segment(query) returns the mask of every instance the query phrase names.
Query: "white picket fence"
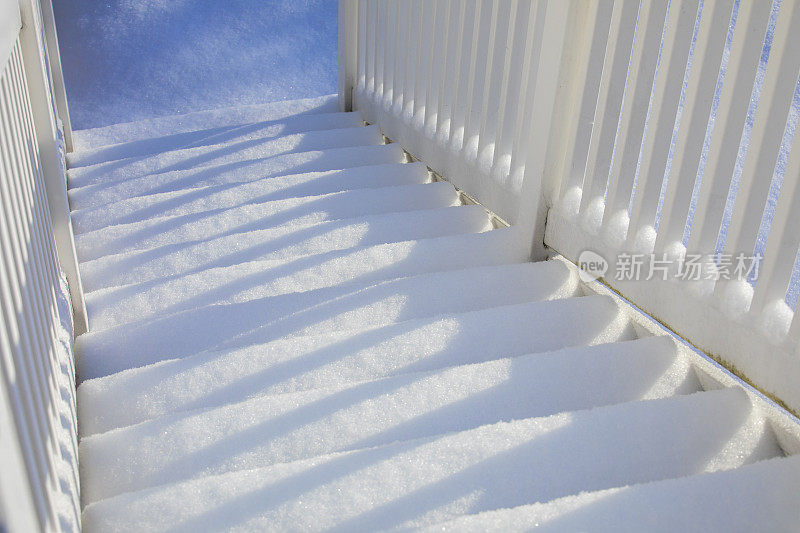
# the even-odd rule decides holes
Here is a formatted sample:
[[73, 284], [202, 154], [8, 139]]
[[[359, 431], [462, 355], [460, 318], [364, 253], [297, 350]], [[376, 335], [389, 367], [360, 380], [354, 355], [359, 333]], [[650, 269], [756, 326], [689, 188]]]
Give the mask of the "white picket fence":
[[[78, 530], [79, 512], [74, 361], [71, 342], [73, 332], [78, 333], [86, 330], [86, 313], [79, 279], [67, 201], [64, 153], [70, 133], [51, 4], [46, 0], [2, 0], [0, 8], [0, 531], [35, 531]], [[63, 289], [62, 270], [68, 279], [70, 299]]]
[[[800, 320], [785, 301], [800, 243], [800, 134], [789, 145], [784, 135], [800, 70], [800, 2], [712, 0], [409, 0], [340, 0], [340, 107], [360, 109], [366, 121], [378, 124], [385, 135], [513, 225], [535, 259], [555, 251], [582, 265], [595, 258], [593, 273], [644, 310], [796, 412], [800, 411]], [[761, 59], [765, 38], [772, 45], [765, 65]], [[758, 97], [751, 125], [746, 123], [754, 95]], [[788, 156], [784, 173], [778, 154]], [[765, 248], [757, 239], [768, 234]]]

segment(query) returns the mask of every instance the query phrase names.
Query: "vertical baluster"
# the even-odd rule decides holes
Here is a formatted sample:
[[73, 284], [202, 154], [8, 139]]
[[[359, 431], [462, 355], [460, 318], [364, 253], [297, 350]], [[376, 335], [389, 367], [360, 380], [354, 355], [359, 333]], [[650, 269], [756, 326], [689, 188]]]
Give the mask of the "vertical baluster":
[[[23, 356], [23, 352], [27, 352], [28, 343], [23, 330], [17, 319], [19, 307], [16, 285], [12, 280], [14, 273], [14, 250], [11, 243], [9, 224], [12, 213], [7, 200], [4, 185], [15, 170], [12, 164], [12, 157], [5, 142], [0, 144], [0, 159], [2, 173], [0, 180], [0, 249], [0, 303], [4, 308], [2, 326], [5, 330], [15, 367], [17, 388], [21, 397], [20, 406], [24, 413], [22, 417], [29, 426], [26, 433], [30, 435], [29, 442], [31, 459], [32, 477], [44, 488], [47, 468], [45, 443], [46, 442], [40, 418], [35, 413], [40, 404], [28, 358]], [[37, 493], [37, 509], [40, 521], [46, 520], [46, 506], [41, 493]], [[0, 106], [0, 130], [5, 138], [8, 133], [7, 117]]]
[[640, 170], [633, 199], [629, 224], [628, 239], [629, 245], [633, 245], [640, 229], [647, 228], [654, 233], [653, 228], [672, 138], [682, 86], [699, 6], [699, 0], [672, 0], [662, 48], [661, 64], [654, 89], [654, 93], [650, 114], [650, 120], [643, 145]]
[[377, 109], [380, 109], [380, 104], [383, 98], [384, 84], [384, 75], [386, 47], [387, 0], [377, 0], [376, 10], [375, 31], [375, 89], [372, 100]]
[[425, 1], [422, 5], [422, 12], [420, 46], [418, 53], [418, 71], [416, 80], [414, 110], [412, 122], [414, 129], [421, 132], [424, 126], [426, 109], [429, 96], [429, 82], [431, 78], [432, 61], [433, 53], [434, 34], [437, 30], [436, 7], [439, 2]]
[[609, 178], [603, 221], [604, 226], [619, 216], [627, 225], [628, 211], [642, 145], [645, 124], [649, 107], [661, 39], [664, 31], [667, 3], [660, 0], [644, 0], [640, 8], [637, 24], [636, 36], [631, 56], [631, 63], [628, 75], [626, 95], [623, 105], [616, 141], [617, 146]]
[[411, 46], [409, 36], [410, 26], [409, 22], [410, 10], [410, 2], [394, 2], [397, 9], [396, 53], [393, 77], [394, 81], [392, 110], [392, 114], [396, 117], [401, 117], [404, 103], [407, 93], [407, 67], [409, 54], [409, 50]]
[[724, 249], [728, 253], [740, 253], [751, 254], [754, 250], [759, 229], [784, 131], [784, 126], [789, 111], [800, 68], [800, 3], [792, 0], [785, 0], [780, 7], [771, 50], [748, 149], [734, 205], [733, 213]]
[[520, 92], [521, 109], [516, 111], [520, 116], [516, 130], [512, 137], [510, 168], [511, 175], [519, 179], [519, 172], [524, 169], [529, 147], [528, 141], [532, 122], [531, 118], [537, 81], [539, 77], [539, 67], [543, 54], [545, 26], [549, 1], [535, 2], [534, 8], [532, 34], [530, 49], [527, 53], [528, 61], [525, 67], [527, 75], [522, 81]]
[[800, 209], [800, 135], [795, 133], [786, 169], [773, 219], [770, 227], [763, 260], [750, 309], [751, 315], [759, 315], [766, 305], [785, 299], [800, 242], [800, 225], [795, 218]]
[[392, 1], [386, 5], [385, 15], [386, 19], [384, 23], [386, 28], [385, 35], [386, 43], [384, 47], [384, 66], [383, 81], [382, 106], [383, 110], [390, 111], [392, 107], [394, 96], [394, 74], [396, 69], [398, 48], [396, 44], [398, 2]]
[[[37, 260], [38, 246], [32, 200], [27, 194], [26, 182], [34, 178], [33, 171], [29, 162], [30, 153], [29, 147], [34, 141], [23, 134], [18, 118], [23, 112], [19, 104], [19, 93], [12, 75], [7, 78], [6, 92], [3, 104], [10, 119], [11, 134], [9, 138], [15, 149], [18, 173], [12, 174], [9, 184], [17, 217], [17, 232], [18, 244], [21, 254], [21, 264], [25, 274], [25, 297], [29, 306], [33, 340], [37, 346], [35, 362], [45, 399], [53, 417], [49, 424], [55, 424], [54, 388], [56, 384], [51, 363], [50, 351], [52, 347], [47, 335], [50, 324], [45, 323], [46, 307], [44, 300], [44, 289], [41, 284], [46, 275], [41, 271], [42, 263]], [[53, 446], [57, 446], [53, 432]], [[29, 143], [26, 147], [25, 140]]]
[[[20, 390], [24, 385], [25, 376], [17, 373], [12, 344], [6, 328], [12, 323], [7, 317], [4, 307], [0, 304], [0, 355], [2, 359], [0, 377], [4, 382], [0, 394], [6, 391], [17, 439], [19, 443], [20, 451], [24, 464], [18, 466], [25, 471], [21, 475], [25, 477], [29, 485], [30, 501], [33, 507], [28, 511], [41, 530], [45, 529], [46, 506], [41, 489], [37, 491], [36, 486], [40, 478], [37, 457], [38, 443], [35, 438], [35, 433], [31, 426], [31, 418], [26, 407], [30, 407], [25, 396]], [[0, 298], [6, 298], [4, 279], [5, 275], [3, 261], [0, 259]], [[14, 438], [14, 434], [5, 427], [3, 438]], [[0, 165], [0, 179], [5, 179], [4, 170]], [[28, 490], [22, 486], [17, 486], [16, 490]], [[5, 460], [14, 460], [6, 455]], [[9, 475], [4, 470], [4, 476]], [[4, 398], [0, 397], [0, 403]], [[27, 527], [36, 527], [31, 525]]]
[[689, 74], [680, 124], [678, 128], [674, 153], [670, 169], [655, 247], [655, 251], [663, 251], [673, 243], [682, 241], [708, 123], [717, 82], [734, 0], [706, 0], [701, 14], [695, 49]]
[[449, 138], [453, 111], [453, 105], [459, 85], [462, 79], [462, 74], [459, 69], [461, 57], [462, 42], [467, 22], [464, 18], [465, 6], [464, 0], [450, 0], [450, 7], [448, 15], [449, 25], [447, 44], [447, 50], [445, 56], [445, 68], [439, 95], [436, 130], [437, 130], [436, 139], [439, 146], [444, 146]]
[[479, 19], [477, 14], [482, 0], [466, 0], [465, 7], [461, 54], [458, 70], [459, 72], [457, 92], [452, 106], [451, 119], [448, 144], [453, 151], [460, 151], [464, 140], [464, 128], [469, 97], [472, 83], [476, 42], [476, 37]]
[[583, 41], [583, 48], [579, 51], [580, 61], [576, 77], [574, 100], [575, 104], [574, 118], [571, 123], [564, 152], [563, 166], [565, 174], [557, 196], [561, 199], [569, 188], [581, 187], [586, 170], [586, 164], [593, 127], [593, 121], [598, 103], [597, 97], [603, 70], [604, 60], [613, 10], [613, 6], [603, 2], [593, 2], [588, 6], [587, 23], [587, 30], [592, 35]]
[[443, 90], [444, 75], [446, 62], [446, 53], [450, 30], [456, 33], [457, 29], [450, 17], [450, 0], [438, 0], [436, 4], [435, 25], [433, 33], [433, 48], [431, 56], [431, 67], [427, 91], [428, 95], [425, 107], [424, 122], [424, 133], [428, 139], [434, 139], [437, 130], [440, 95]]
[[529, 75], [531, 56], [536, 29], [536, 7], [534, 2], [524, 1], [517, 1], [515, 14], [511, 48], [509, 62], [507, 87], [504, 105], [502, 107], [502, 116], [495, 146], [495, 165], [499, 167], [497, 171], [506, 173], [510, 172], [510, 162], [514, 139], [518, 137], [522, 122], [519, 110], [524, 104], [523, 95], [526, 81]]
[[633, 42], [639, 5], [638, 0], [615, 0], [613, 8], [609, 36], [607, 41], [603, 68], [598, 95], [598, 104], [595, 111], [593, 128], [589, 146], [580, 207], [581, 211], [585, 210], [594, 199], [602, 200], [604, 196], [611, 163], [630, 56]]
[[358, 2], [358, 20], [357, 57], [357, 79], [356, 92], [361, 96], [365, 95], [367, 84], [367, 33], [368, 11], [368, 5], [362, 2]]
[[511, 22], [516, 16], [516, 0], [498, 0], [496, 21], [494, 25], [493, 56], [491, 60], [491, 73], [487, 82], [488, 88], [485, 100], [485, 104], [481, 112], [481, 121], [479, 131], [477, 152], [478, 156], [477, 162], [484, 172], [489, 172], [494, 162], [498, 133], [500, 131], [508, 86], [509, 71], [513, 38]]
[[409, 37], [408, 60], [406, 64], [406, 77], [403, 113], [403, 120], [410, 124], [413, 118], [415, 102], [418, 95], [416, 90], [418, 73], [420, 42], [419, 34], [422, 20], [422, 4], [421, 0], [410, 0], [411, 4], [411, 10], [409, 14]]
[[473, 161], [477, 159], [478, 137], [480, 125], [489, 83], [489, 74], [492, 68], [493, 42], [494, 33], [497, 25], [497, 12], [498, 4], [494, 1], [483, 1], [480, 7], [477, 40], [477, 51], [473, 76], [472, 90], [468, 103], [469, 108], [466, 117], [464, 134], [463, 155], [467, 161]]
[[[0, 218], [0, 247], [8, 252], [2, 254], [7, 261], [6, 267], [8, 274], [2, 277], [8, 283], [6, 296], [2, 302], [9, 306], [7, 310], [12, 341], [17, 348], [17, 370], [21, 372], [28, 395], [26, 405], [35, 429], [35, 439], [40, 446], [37, 453], [38, 480], [42, 488], [49, 487], [48, 475], [52, 468], [53, 441], [48, 415], [49, 407], [46, 401], [36, 363], [38, 359], [38, 345], [32, 340], [33, 332], [29, 319], [29, 313], [22, 312], [29, 307], [21, 286], [25, 279], [19, 242], [19, 215], [13, 200], [13, 194], [9, 186], [12, 176], [22, 174], [14, 147], [0, 142], [4, 159], [9, 162], [6, 166], [9, 170], [4, 180], [0, 181], [0, 199], [3, 203], [3, 214]], [[0, 115], [6, 117], [2, 125], [4, 138], [13, 139], [7, 103], [8, 99], [8, 88], [7, 75], [0, 77]], [[49, 513], [49, 505], [44, 508]]]
[[687, 249], [693, 252], [714, 253], [736, 161], [742, 133], [746, 118], [770, 14], [771, 2], [740, 2], [731, 44], [730, 53], [720, 96], [704, 172], [702, 178]]
[[377, 0], [365, 0], [366, 18], [366, 38], [365, 42], [366, 60], [366, 87], [365, 91], [369, 99], [373, 97], [375, 90], [375, 62], [376, 50], [375, 46], [376, 42], [376, 10]]

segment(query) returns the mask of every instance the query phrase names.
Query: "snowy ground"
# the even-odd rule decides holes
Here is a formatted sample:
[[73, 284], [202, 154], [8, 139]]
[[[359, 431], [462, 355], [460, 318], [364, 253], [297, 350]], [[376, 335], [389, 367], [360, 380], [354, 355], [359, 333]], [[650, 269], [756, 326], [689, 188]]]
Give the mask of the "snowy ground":
[[192, 111], [324, 95], [336, 91], [337, 1], [331, 0], [53, 0], [73, 128], [82, 129]]

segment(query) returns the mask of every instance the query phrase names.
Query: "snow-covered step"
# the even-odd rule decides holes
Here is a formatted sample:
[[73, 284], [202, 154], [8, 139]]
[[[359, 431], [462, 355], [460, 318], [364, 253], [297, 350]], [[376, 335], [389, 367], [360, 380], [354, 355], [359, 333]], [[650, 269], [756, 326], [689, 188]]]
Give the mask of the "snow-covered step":
[[67, 163], [70, 168], [100, 164], [127, 158], [138, 158], [168, 151], [212, 145], [227, 146], [240, 142], [272, 138], [310, 131], [359, 127], [362, 123], [360, 113], [356, 112], [347, 113], [327, 113], [303, 115], [290, 117], [281, 120], [263, 121], [235, 126], [190, 132], [167, 137], [148, 139], [131, 143], [122, 143], [72, 152], [67, 155]]
[[82, 348], [121, 357], [132, 347], [153, 357], [170, 358], [194, 354], [232, 341], [241, 346], [253, 342], [261, 342], [287, 335], [311, 334], [382, 325], [445, 314], [459, 313], [521, 303], [574, 296], [579, 290], [577, 275], [558, 261], [540, 263], [522, 263], [439, 272], [391, 280], [375, 285], [365, 286], [357, 281], [314, 290], [290, 293], [234, 304], [205, 306], [147, 321], [132, 323], [82, 336], [78, 341]]
[[[92, 192], [90, 187], [71, 190], [69, 196], [72, 210], [81, 210], [126, 200], [135, 200], [141, 202], [140, 208], [148, 207], [150, 202], [165, 198], [178, 199], [184, 203], [201, 202], [213, 202], [217, 208], [236, 206], [242, 197], [252, 201], [264, 202], [306, 196], [314, 196], [354, 189], [365, 189], [423, 183], [430, 181], [426, 168], [420, 163], [389, 163], [385, 164], [334, 170], [277, 176], [253, 181], [191, 188], [157, 194], [157, 193], [131, 197], [114, 194], [104, 194], [110, 191], [96, 190]], [[83, 194], [88, 189], [88, 194]]]
[[771, 459], [729, 470], [574, 495], [547, 502], [465, 516], [424, 529], [428, 533], [440, 532], [479, 533], [494, 531], [534, 530], [539, 531], [647, 532], [656, 533], [726, 531], [795, 531], [800, 523], [800, 456]]
[[[438, 188], [449, 189], [444, 182], [431, 183], [425, 168], [415, 164], [395, 164], [364, 168], [388, 173], [386, 177], [373, 179], [368, 186], [330, 190], [312, 185], [306, 189], [311, 194], [269, 194], [281, 185], [281, 178], [270, 178], [246, 183], [190, 189], [132, 197], [94, 207], [82, 209], [73, 206], [73, 218], [77, 234], [111, 226], [130, 223], [143, 224], [153, 218], [194, 214], [216, 213], [222, 210], [256, 204], [265, 204], [265, 216], [275, 211], [291, 209], [304, 203], [311, 203], [319, 200], [350, 197], [345, 193], [353, 193], [355, 204], [374, 201], [379, 202], [394, 192], [408, 194], [408, 191], [419, 191], [434, 190]], [[369, 173], [357, 168], [361, 173], [362, 183], [368, 179]], [[442, 187], [419, 188], [421, 185], [446, 185]], [[363, 205], [365, 210], [371, 209], [369, 205]], [[357, 195], [368, 195], [363, 198]]]
[[[252, 261], [235, 265], [208, 269], [176, 277], [99, 290], [85, 295], [91, 331], [97, 331], [131, 322], [151, 319], [160, 315], [174, 313], [207, 305], [241, 302], [294, 292], [299, 292], [356, 281], [365, 286], [390, 279], [432, 272], [523, 262], [526, 256], [514, 243], [516, 232], [508, 228], [481, 233], [441, 237], [338, 250], [320, 254], [272, 260]], [[491, 255], [475, 253], [481, 251], [494, 251], [505, 245], [509, 247]]]
[[266, 229], [242, 232], [211, 239], [169, 245], [147, 250], [137, 250], [103, 257], [80, 264], [84, 290], [88, 292], [109, 287], [139, 283], [183, 275], [206, 269], [233, 265], [244, 262], [260, 260], [283, 259], [350, 248], [413, 240], [487, 231], [492, 229], [492, 224], [484, 209], [478, 206], [458, 206], [353, 218], [299, 227], [293, 224], [280, 225]]
[[[290, 233], [328, 222], [345, 220], [374, 215], [422, 211], [459, 205], [457, 192], [450, 184], [440, 182], [373, 189], [360, 189], [323, 195], [255, 203], [248, 203], [228, 208], [148, 218], [139, 222], [127, 222], [76, 234], [75, 239], [79, 260], [86, 261], [104, 256], [156, 248], [167, 245], [188, 243], [257, 230], [271, 230]], [[100, 222], [99, 213], [93, 222]]]
[[97, 184], [71, 188], [68, 193], [74, 209], [100, 206], [109, 203], [139, 196], [207, 187], [246, 183], [270, 178], [316, 172], [324, 172], [368, 166], [402, 163], [405, 157], [401, 148], [395, 144], [364, 146], [285, 154], [268, 158], [245, 160], [233, 164], [210, 165], [188, 170], [166, 172], [118, 182]]
[[288, 135], [275, 138], [258, 139], [231, 144], [204, 146], [170, 151], [142, 157], [136, 157], [70, 169], [68, 173], [71, 188], [103, 182], [111, 182], [135, 178], [157, 173], [188, 169], [215, 164], [235, 163], [243, 160], [269, 157], [286, 153], [356, 146], [375, 145], [383, 143], [378, 126], [370, 126], [308, 132]]
[[78, 187], [70, 187], [68, 193], [71, 199], [75, 197], [78, 201], [95, 206], [123, 199], [137, 196], [205, 187], [249, 182], [271, 177], [317, 172], [322, 172], [367, 166], [405, 162], [405, 154], [397, 144], [378, 145], [360, 146], [284, 154], [271, 157], [243, 160], [236, 163], [207, 165], [187, 170], [164, 172], [127, 180], [108, 183], [99, 183]]
[[[380, 447], [316, 457], [300, 461], [206, 477], [105, 499], [85, 507], [83, 518], [86, 528], [100, 530], [225, 530], [235, 527], [254, 530], [376, 530], [399, 526], [418, 527], [452, 519], [460, 515], [551, 500], [573, 494], [733, 468], [780, 455], [780, 450], [762, 419], [753, 413], [747, 394], [736, 388], [566, 413], [546, 417], [504, 422], [443, 436], [406, 441]], [[186, 463], [191, 459], [178, 455], [174, 459]]]
[[229, 231], [237, 228], [234, 221], [244, 225], [258, 222], [260, 229], [287, 223], [293, 220], [317, 223], [324, 221], [385, 212], [412, 211], [434, 207], [444, 207], [458, 204], [458, 195], [452, 185], [446, 182], [431, 182], [387, 187], [349, 190], [314, 196], [307, 196], [260, 202], [242, 195], [237, 204], [215, 208], [212, 202], [205, 206], [200, 202], [185, 203], [180, 199], [164, 198], [145, 207], [141, 207], [135, 202], [118, 202], [91, 209], [73, 211], [73, 222], [76, 234], [106, 229], [118, 236], [147, 235], [146, 231], [156, 226], [161, 232], [193, 222], [218, 225], [230, 220], [222, 231]]
[[679, 358], [673, 341], [666, 336], [643, 339], [547, 354], [530, 355], [389, 378], [342, 388], [315, 390], [277, 396], [263, 396], [219, 407], [167, 416], [118, 430], [87, 437], [85, 425], [81, 442], [82, 498], [85, 504], [125, 492], [207, 475], [260, 467], [333, 453], [474, 428], [504, 420], [522, 419], [625, 402], [697, 392], [701, 388], [688, 363]]
[[296, 116], [304, 116], [317, 113], [333, 113], [339, 110], [336, 95], [328, 95], [320, 97], [274, 102], [253, 105], [237, 106], [152, 118], [134, 122], [124, 123], [83, 130], [74, 130], [73, 137], [75, 150], [80, 151], [114, 144], [127, 143], [208, 129], [235, 127], [244, 124], [268, 121], [280, 121]]
[[[126, 420], [126, 425], [164, 412], [165, 405], [171, 410], [196, 408], [241, 400], [256, 394], [274, 394], [332, 386], [455, 365], [482, 362], [500, 358], [631, 339], [636, 337], [632, 326], [610, 297], [587, 296], [506, 306], [465, 313], [443, 315], [360, 329], [354, 324], [351, 329], [314, 335], [287, 336], [274, 341], [271, 334], [257, 329], [248, 335], [231, 339], [208, 352], [193, 353], [156, 345], [153, 350], [121, 344], [105, 349], [109, 343], [92, 343], [92, 336], [80, 336], [76, 349], [81, 380], [104, 377], [93, 382], [85, 381], [79, 388], [79, 405], [112, 406], [121, 398], [127, 399], [117, 418]], [[83, 411], [81, 416], [97, 419], [89, 412]]]

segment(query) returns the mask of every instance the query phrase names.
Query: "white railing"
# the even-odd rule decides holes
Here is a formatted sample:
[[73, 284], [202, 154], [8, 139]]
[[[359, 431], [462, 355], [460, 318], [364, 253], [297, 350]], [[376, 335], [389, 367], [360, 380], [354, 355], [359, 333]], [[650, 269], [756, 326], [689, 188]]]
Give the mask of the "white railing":
[[46, 0], [0, 1], [0, 531], [48, 531], [80, 529], [75, 384], [72, 335], [86, 330], [86, 317], [72, 236], [66, 192], [63, 139], [70, 134], [59, 129], [57, 116], [67, 113], [60, 102], [66, 102], [62, 84], [54, 80], [60, 75], [55, 37], [51, 7]]
[[798, 106], [793, 100], [800, 70], [800, 2], [713, 0], [474, 0], [341, 0], [340, 5], [340, 106], [360, 110], [367, 121], [379, 124], [384, 134], [512, 224], [535, 259], [555, 250], [588, 269], [640, 307], [773, 397], [800, 412], [800, 318], [786, 302], [800, 243], [800, 135], [791, 137]]

